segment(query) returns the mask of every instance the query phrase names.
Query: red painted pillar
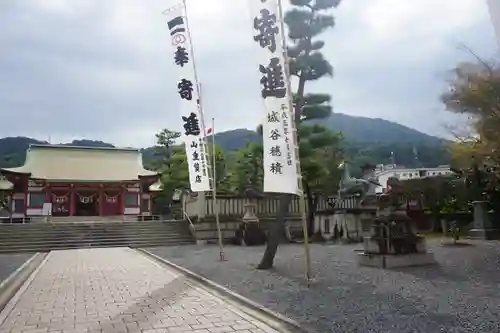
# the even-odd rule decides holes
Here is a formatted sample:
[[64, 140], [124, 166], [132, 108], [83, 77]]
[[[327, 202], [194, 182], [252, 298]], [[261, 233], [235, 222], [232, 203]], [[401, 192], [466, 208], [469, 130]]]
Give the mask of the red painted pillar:
[[24, 191], [24, 195], [23, 210], [25, 218], [27, 216], [28, 202], [28, 195], [29, 187], [28, 180], [25, 185]]
[[99, 216], [103, 216], [104, 210], [103, 212], [104, 192], [102, 185], [101, 186], [99, 190], [99, 197], [98, 202]]
[[75, 212], [75, 193], [73, 184], [70, 185], [69, 198], [69, 216], [74, 216]]
[[125, 199], [126, 189], [123, 187], [121, 188], [120, 199], [121, 215], [125, 215]]

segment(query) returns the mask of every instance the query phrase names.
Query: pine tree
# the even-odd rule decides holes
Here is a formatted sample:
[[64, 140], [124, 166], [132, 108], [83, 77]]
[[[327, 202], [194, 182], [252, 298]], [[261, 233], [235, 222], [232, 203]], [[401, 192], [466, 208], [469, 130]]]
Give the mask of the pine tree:
[[[297, 91], [294, 96], [295, 121], [297, 125], [304, 121], [325, 118], [331, 115], [330, 96], [326, 94], [305, 94], [306, 83], [317, 80], [323, 77], [333, 75], [333, 69], [330, 63], [324, 57], [320, 51], [325, 45], [324, 41], [316, 39], [322, 32], [334, 26], [334, 17], [326, 12], [337, 6], [341, 0], [289, 0], [293, 7], [286, 14], [284, 19], [289, 31], [289, 38], [291, 42], [287, 49], [291, 75], [297, 77], [298, 81]], [[293, 196], [287, 194], [280, 197], [279, 211], [276, 220], [272, 225], [266, 249], [258, 269], [268, 269], [272, 267], [277, 249], [284, 233], [284, 224], [286, 215]], [[298, 126], [298, 140], [300, 141], [300, 126]]]

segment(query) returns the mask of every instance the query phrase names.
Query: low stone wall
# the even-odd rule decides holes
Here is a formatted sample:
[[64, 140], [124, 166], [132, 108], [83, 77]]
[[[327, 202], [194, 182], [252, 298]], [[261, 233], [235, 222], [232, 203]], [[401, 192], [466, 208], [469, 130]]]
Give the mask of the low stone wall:
[[[217, 225], [214, 217], [209, 217], [194, 223], [196, 240], [203, 242], [217, 242], [218, 238]], [[235, 235], [235, 233], [243, 221], [241, 219], [235, 218], [230, 219], [224, 218], [220, 222], [221, 235], [225, 243], [230, 243]], [[290, 231], [293, 236], [298, 236], [302, 235], [302, 227], [300, 218], [295, 216], [285, 218], [290, 226]], [[260, 219], [260, 225], [264, 230], [267, 233], [271, 224], [275, 221], [275, 218], [266, 217]]]
[[[182, 200], [183, 214], [187, 215], [191, 218], [205, 218], [214, 214], [214, 200], [210, 195], [201, 192], [185, 196]], [[240, 197], [218, 196], [216, 202], [218, 205], [219, 216], [243, 216], [245, 213], [245, 205], [249, 202], [249, 198]], [[259, 216], [274, 216], [278, 213], [280, 204], [279, 199], [274, 197], [265, 197], [252, 200], [255, 204], [255, 214]], [[334, 205], [336, 209], [351, 209], [355, 207], [356, 203], [354, 197], [342, 200], [334, 200]], [[319, 198], [316, 207], [316, 211], [328, 210], [331, 206], [331, 198], [326, 197], [324, 198]], [[289, 215], [300, 214], [299, 205], [299, 198], [294, 198], [290, 204], [288, 210]]]
[[[203, 221], [205, 222], [195, 223], [195, 237], [197, 241], [217, 242], [218, 236], [217, 226], [215, 221]], [[234, 236], [235, 232], [238, 228], [241, 222], [235, 221], [231, 222], [221, 222], [220, 225], [222, 239], [226, 242], [230, 242]]]

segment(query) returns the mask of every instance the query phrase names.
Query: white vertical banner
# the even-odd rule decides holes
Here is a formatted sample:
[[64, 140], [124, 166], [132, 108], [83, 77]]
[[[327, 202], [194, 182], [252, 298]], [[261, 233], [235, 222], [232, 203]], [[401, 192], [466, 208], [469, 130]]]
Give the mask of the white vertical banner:
[[282, 19], [278, 0], [250, 0], [250, 5], [253, 28], [253, 38], [257, 52], [257, 66], [261, 77], [260, 81], [261, 95], [264, 104], [263, 131], [264, 192], [299, 194], [299, 180], [296, 155], [298, 151], [295, 139], [293, 114], [291, 107], [288, 72], [286, 65], [283, 43]]
[[167, 19], [167, 25], [170, 32], [169, 42], [172, 46], [172, 60], [177, 69], [176, 82], [177, 95], [179, 99], [179, 105], [183, 127], [181, 131], [185, 146], [189, 171], [190, 187], [193, 192], [210, 191], [210, 181], [207, 166], [207, 153], [204, 142], [205, 130], [203, 116], [200, 105], [198, 85], [195, 69], [191, 38], [188, 29], [185, 5], [181, 4], [166, 11]]

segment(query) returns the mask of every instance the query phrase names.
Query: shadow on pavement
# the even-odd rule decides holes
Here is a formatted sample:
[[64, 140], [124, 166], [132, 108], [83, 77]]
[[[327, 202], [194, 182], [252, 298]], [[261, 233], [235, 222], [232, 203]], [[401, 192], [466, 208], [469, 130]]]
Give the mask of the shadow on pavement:
[[153, 325], [160, 319], [156, 319], [160, 313], [165, 311], [164, 309], [174, 304], [185, 296], [187, 291], [193, 288], [187, 282], [186, 277], [180, 276], [166, 284], [161, 288], [154, 290], [151, 294], [147, 294], [137, 300], [132, 306], [113, 317], [108, 321], [101, 322], [97, 327], [95, 326], [88, 327], [88, 332], [96, 333], [105, 332], [139, 332], [142, 330], [154, 329]]

